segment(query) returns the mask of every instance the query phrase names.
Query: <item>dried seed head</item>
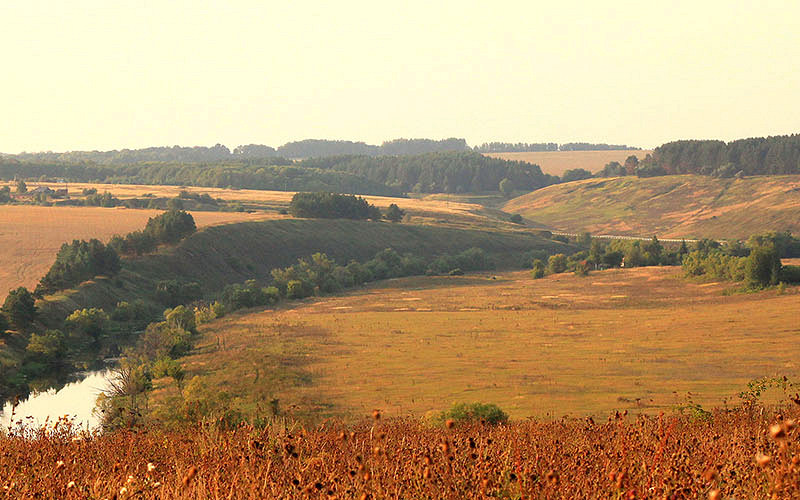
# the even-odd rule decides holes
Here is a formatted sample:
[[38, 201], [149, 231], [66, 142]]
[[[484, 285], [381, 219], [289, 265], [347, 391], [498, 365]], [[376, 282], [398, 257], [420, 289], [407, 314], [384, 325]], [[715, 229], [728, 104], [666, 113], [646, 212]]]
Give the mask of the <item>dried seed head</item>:
[[429, 479], [431, 474], [430, 471], [429, 467], [425, 467], [422, 475], [425, 480]]
[[380, 410], [376, 409], [372, 412], [373, 419], [378, 420], [382, 417], [381, 416]]
[[452, 429], [454, 427], [455, 423], [455, 421], [451, 419], [447, 419], [449, 420], [446, 420], [445, 425], [448, 429]]
[[781, 439], [786, 437], [786, 432], [781, 424], [775, 424], [770, 426], [769, 430], [770, 434], [773, 439]]
[[71, 489], [76, 487], [76, 483], [73, 481], [69, 481], [71, 482], [68, 482], [66, 487], [67, 489]]
[[153, 472], [156, 468], [156, 466], [151, 462], [150, 461], [147, 465], [147, 471], [149, 472]]
[[195, 477], [198, 471], [198, 469], [194, 466], [192, 466], [184, 477], [182, 482], [184, 486], [188, 486]]
[[709, 491], [708, 496], [709, 500], [718, 500], [722, 497], [721, 496], [720, 490], [716, 489]]
[[759, 466], [765, 467], [771, 461], [771, 457], [760, 452], [756, 454], [756, 461]]

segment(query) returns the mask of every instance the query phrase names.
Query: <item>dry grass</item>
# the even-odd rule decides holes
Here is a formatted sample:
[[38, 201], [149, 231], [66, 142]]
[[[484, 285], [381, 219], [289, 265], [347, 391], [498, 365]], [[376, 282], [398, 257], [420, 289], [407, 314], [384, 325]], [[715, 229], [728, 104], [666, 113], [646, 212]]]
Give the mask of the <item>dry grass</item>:
[[704, 420], [673, 416], [630, 418], [621, 415], [597, 422], [580, 420], [520, 423], [492, 428], [475, 425], [443, 429], [428, 428], [413, 420], [365, 422], [349, 430], [334, 423], [314, 429], [271, 427], [260, 429], [244, 426], [229, 432], [209, 426], [187, 428], [176, 432], [146, 431], [116, 433], [76, 440], [68, 428], [39, 433], [30, 440], [0, 436], [0, 491], [10, 498], [119, 499], [361, 499], [578, 499], [615, 498], [701, 499], [744, 498], [796, 499], [800, 494], [800, 455], [794, 408], [782, 414], [744, 409], [731, 412], [718, 412]]
[[[724, 285], [686, 283], [676, 267], [599, 271], [584, 279], [565, 274], [532, 281], [526, 272], [504, 274], [495, 279], [485, 275], [394, 280], [349, 295], [313, 300], [277, 310], [233, 315], [203, 328], [198, 351], [183, 360], [190, 377], [197, 374], [210, 385], [229, 392], [245, 412], [277, 396], [285, 408], [295, 404], [296, 415], [353, 417], [378, 406], [391, 415], [421, 415], [448, 407], [455, 402], [483, 401], [497, 403], [514, 418], [601, 414], [617, 409], [653, 413], [686, 403], [689, 392], [693, 401], [706, 407], [721, 406], [756, 377], [799, 374], [794, 344], [800, 331], [796, 318], [800, 295], [795, 287], [781, 296], [774, 291], [723, 296]], [[163, 385], [163, 395], [174, 390]]]
[[771, 230], [800, 232], [800, 175], [749, 177], [742, 179], [717, 179], [705, 176], [682, 175], [640, 179], [633, 177], [585, 180], [552, 186], [515, 198], [504, 205], [503, 209], [511, 213], [518, 213], [536, 222], [570, 232], [590, 231], [595, 234], [608, 234], [681, 238], [746, 238], [753, 234]]
[[641, 160], [645, 158], [647, 154], [651, 154], [652, 150], [613, 150], [611, 151], [569, 151], [547, 152], [522, 152], [500, 153], [487, 153], [486, 156], [517, 161], [522, 161], [539, 165], [544, 173], [560, 176], [568, 169], [582, 168], [594, 173], [602, 169], [608, 162], [616, 161], [623, 165], [626, 158], [631, 155], [637, 156]]
[[[0, 296], [4, 297], [7, 290], [21, 286], [32, 288], [50, 267], [61, 245], [74, 239], [84, 239], [97, 238], [105, 241], [115, 234], [124, 234], [144, 227], [148, 219], [161, 212], [154, 210], [133, 210], [117, 208], [82, 207], [47, 207], [24, 205], [0, 205]], [[203, 212], [193, 212], [198, 227], [241, 221], [258, 220], [276, 216], [263, 213]]]

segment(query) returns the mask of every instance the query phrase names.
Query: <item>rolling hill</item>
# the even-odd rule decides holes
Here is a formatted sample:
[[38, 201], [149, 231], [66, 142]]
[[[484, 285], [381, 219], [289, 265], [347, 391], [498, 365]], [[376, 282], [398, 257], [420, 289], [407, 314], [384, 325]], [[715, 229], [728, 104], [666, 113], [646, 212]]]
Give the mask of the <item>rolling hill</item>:
[[721, 179], [704, 176], [682, 175], [647, 178], [625, 177], [579, 181], [552, 186], [512, 199], [502, 207], [506, 212], [515, 213], [542, 224], [568, 232], [588, 231], [595, 234], [611, 234], [620, 235], [698, 238], [703, 237], [724, 239], [743, 238], [769, 230], [800, 232], [800, 176], [761, 176], [738, 179]]

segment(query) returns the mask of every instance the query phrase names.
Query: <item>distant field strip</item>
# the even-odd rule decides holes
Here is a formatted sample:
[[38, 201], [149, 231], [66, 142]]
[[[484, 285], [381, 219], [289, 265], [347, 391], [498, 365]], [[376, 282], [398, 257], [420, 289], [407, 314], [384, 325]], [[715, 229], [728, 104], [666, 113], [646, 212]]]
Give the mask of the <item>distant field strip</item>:
[[610, 151], [568, 151], [546, 152], [521, 152], [499, 153], [486, 153], [486, 156], [508, 160], [522, 161], [539, 165], [544, 173], [561, 176], [566, 170], [578, 168], [582, 168], [594, 173], [602, 169], [609, 162], [616, 161], [623, 165], [627, 157], [633, 155], [640, 160], [644, 159], [652, 150], [612, 150]]

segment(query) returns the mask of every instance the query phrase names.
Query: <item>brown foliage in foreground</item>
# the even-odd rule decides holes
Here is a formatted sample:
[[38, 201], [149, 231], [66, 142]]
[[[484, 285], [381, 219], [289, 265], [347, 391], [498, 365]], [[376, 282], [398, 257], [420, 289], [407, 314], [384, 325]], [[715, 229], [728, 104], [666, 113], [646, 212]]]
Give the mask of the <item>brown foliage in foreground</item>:
[[590, 419], [516, 423], [505, 426], [455, 425], [435, 429], [413, 420], [372, 421], [348, 430], [334, 423], [312, 430], [274, 426], [259, 429], [244, 425], [229, 431], [208, 424], [175, 432], [157, 430], [77, 437], [68, 424], [59, 424], [25, 438], [0, 436], [0, 494], [13, 498], [119, 499], [128, 498], [198, 499], [203, 498], [287, 498], [342, 499], [427, 498], [432, 499], [491, 498], [797, 498], [800, 493], [800, 456], [794, 409], [781, 414], [757, 409], [714, 412], [708, 419], [693, 420], [685, 416], [617, 417], [599, 424]]

